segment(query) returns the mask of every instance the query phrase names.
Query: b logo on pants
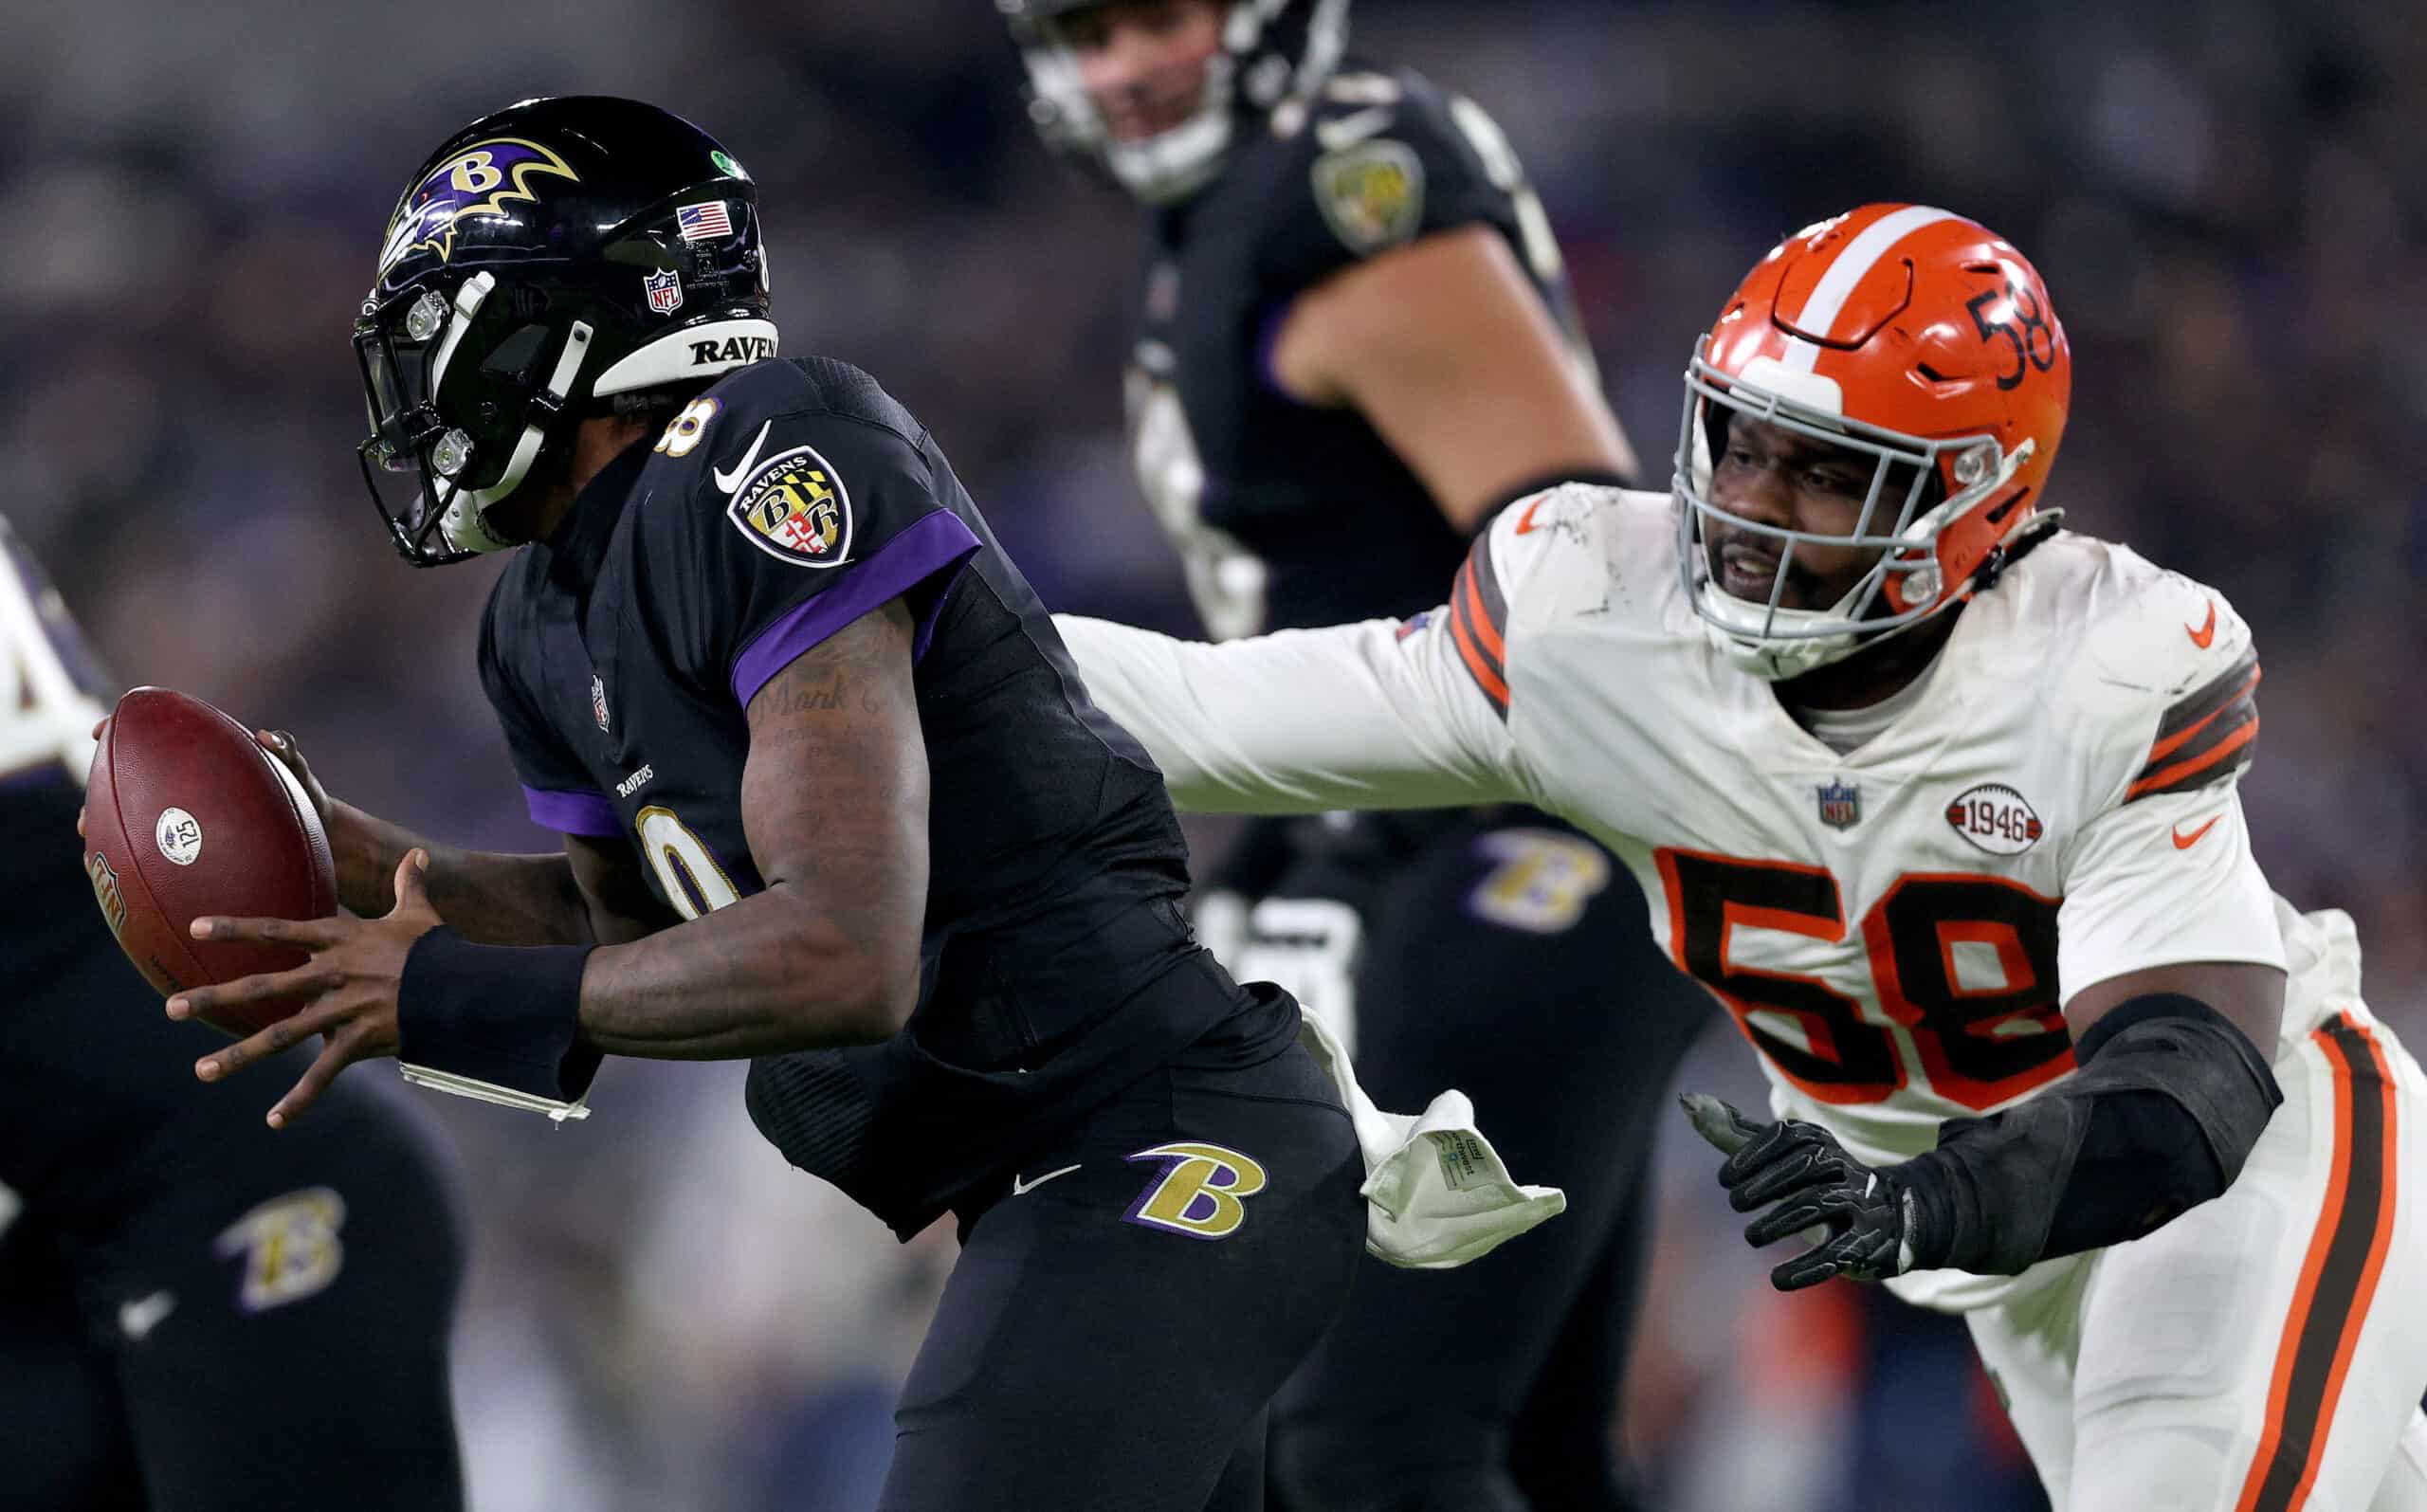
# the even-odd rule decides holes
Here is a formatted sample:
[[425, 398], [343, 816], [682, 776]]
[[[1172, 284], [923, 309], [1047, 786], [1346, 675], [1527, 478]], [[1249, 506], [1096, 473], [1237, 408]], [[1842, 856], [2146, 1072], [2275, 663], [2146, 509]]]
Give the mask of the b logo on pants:
[[1238, 1230], [1246, 1215], [1242, 1199], [1264, 1190], [1268, 1180], [1263, 1165], [1246, 1155], [1220, 1146], [1193, 1142], [1175, 1142], [1141, 1151], [1125, 1157], [1128, 1161], [1163, 1161], [1163, 1174], [1145, 1191], [1125, 1215], [1125, 1221], [1207, 1240], [1222, 1239]]
[[331, 1188], [314, 1187], [286, 1194], [256, 1206], [219, 1236], [215, 1248], [220, 1257], [246, 1256], [239, 1301], [246, 1313], [256, 1313], [306, 1298], [326, 1288], [338, 1276], [343, 1265], [343, 1246], [339, 1236], [347, 1210], [343, 1197]]

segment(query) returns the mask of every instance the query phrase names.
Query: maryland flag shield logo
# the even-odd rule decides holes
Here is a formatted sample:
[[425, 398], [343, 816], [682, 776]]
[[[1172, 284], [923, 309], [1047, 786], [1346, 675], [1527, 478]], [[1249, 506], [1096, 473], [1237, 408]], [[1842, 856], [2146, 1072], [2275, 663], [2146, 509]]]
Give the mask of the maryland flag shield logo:
[[736, 525], [755, 546], [790, 564], [816, 568], [837, 567], [848, 558], [853, 523], [848, 491], [836, 470], [812, 447], [799, 446], [763, 463], [735, 495], [727, 512]]
[[1318, 157], [1312, 168], [1314, 197], [1327, 224], [1349, 248], [1363, 257], [1411, 240], [1422, 222], [1425, 180], [1422, 161], [1407, 144], [1388, 139], [1375, 139]]

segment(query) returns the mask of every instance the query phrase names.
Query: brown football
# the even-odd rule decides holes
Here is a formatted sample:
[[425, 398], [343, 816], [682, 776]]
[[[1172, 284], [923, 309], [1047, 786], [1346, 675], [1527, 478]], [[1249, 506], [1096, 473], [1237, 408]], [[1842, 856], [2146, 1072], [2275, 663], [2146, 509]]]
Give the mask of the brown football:
[[[204, 915], [316, 919], [338, 912], [334, 864], [322, 825], [301, 787], [239, 723], [207, 702], [165, 688], [138, 687], [122, 696], [110, 719], [89, 774], [85, 809], [85, 866], [103, 914], [131, 961], [166, 996], [188, 988], [292, 968], [307, 958], [300, 952], [250, 943], [194, 941], [188, 933], [192, 920]], [[208, 1014], [205, 1020], [231, 1035], [248, 1035], [290, 1013], [291, 1004]]]

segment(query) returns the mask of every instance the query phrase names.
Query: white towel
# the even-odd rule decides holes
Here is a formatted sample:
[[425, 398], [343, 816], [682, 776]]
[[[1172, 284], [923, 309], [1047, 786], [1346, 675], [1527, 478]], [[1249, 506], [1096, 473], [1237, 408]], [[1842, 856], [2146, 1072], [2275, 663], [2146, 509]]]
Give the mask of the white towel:
[[1462, 1266], [1565, 1210], [1564, 1193], [1558, 1189], [1514, 1183], [1489, 1141], [1475, 1128], [1472, 1102], [1459, 1090], [1443, 1091], [1420, 1115], [1391, 1114], [1378, 1109], [1357, 1083], [1349, 1059], [1317, 1013], [1304, 1009], [1300, 1041], [1332, 1078], [1351, 1116], [1368, 1175], [1360, 1190], [1367, 1202], [1367, 1251], [1401, 1268], [1441, 1269]]

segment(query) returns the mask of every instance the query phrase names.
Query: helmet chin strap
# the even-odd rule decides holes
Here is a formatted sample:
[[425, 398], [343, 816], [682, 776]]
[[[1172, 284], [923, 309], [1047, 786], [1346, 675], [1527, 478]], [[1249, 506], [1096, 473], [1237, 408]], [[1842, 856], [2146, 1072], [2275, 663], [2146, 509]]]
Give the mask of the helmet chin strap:
[[[433, 493], [433, 501], [446, 506], [439, 526], [440, 535], [453, 550], [482, 555], [518, 544], [502, 537], [485, 518], [486, 509], [506, 500], [524, 482], [547, 437], [543, 424], [527, 424], [497, 483], [482, 490], [459, 490], [449, 482], [444, 494]], [[572, 323], [545, 390], [533, 402], [546, 419], [561, 413], [592, 338], [593, 328], [581, 320]]]
[[1234, 120], [1229, 108], [1205, 110], [1186, 123], [1135, 143], [1108, 143], [1104, 153], [1106, 167], [1122, 187], [1141, 201], [1152, 204], [1172, 203], [1193, 194], [1214, 177], [1235, 132]]

